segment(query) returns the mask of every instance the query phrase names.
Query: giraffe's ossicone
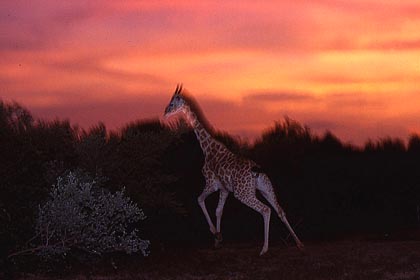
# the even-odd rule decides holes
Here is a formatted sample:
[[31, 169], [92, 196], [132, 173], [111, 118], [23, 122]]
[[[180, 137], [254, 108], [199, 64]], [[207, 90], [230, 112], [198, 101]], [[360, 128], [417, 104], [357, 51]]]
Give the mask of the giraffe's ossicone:
[[[198, 198], [198, 202], [205, 216], [211, 231], [215, 236], [215, 246], [219, 246], [222, 240], [221, 229], [221, 219], [223, 212], [223, 208], [229, 193], [233, 193], [235, 198], [258, 212], [263, 216], [264, 224], [264, 244], [260, 254], [261, 255], [267, 252], [268, 248], [269, 234], [269, 229], [271, 208], [256, 198], [256, 191], [258, 190], [274, 209], [279, 217], [288, 229], [300, 250], [304, 247], [288, 222], [285, 213], [278, 203], [271, 181], [253, 161], [236, 155], [229, 150], [212, 136], [212, 129], [206, 120], [194, 99], [190, 96], [182, 92], [182, 87], [178, 86], [169, 103], [165, 110], [164, 116], [167, 117], [181, 112], [192, 127], [202, 149], [205, 159], [202, 171], [205, 178], [205, 186], [203, 192]], [[205, 206], [205, 200], [208, 195], [219, 190], [219, 201], [216, 211], [217, 222], [215, 227], [212, 221]]]

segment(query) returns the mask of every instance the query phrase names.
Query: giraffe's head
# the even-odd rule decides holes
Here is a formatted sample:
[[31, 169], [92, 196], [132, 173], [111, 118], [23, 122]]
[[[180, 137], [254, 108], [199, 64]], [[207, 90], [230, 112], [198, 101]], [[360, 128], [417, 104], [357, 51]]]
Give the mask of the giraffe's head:
[[182, 85], [178, 85], [168, 105], [165, 110], [164, 115], [166, 117], [168, 117], [182, 111], [185, 107], [186, 104], [184, 99], [182, 95], [181, 94], [182, 89]]

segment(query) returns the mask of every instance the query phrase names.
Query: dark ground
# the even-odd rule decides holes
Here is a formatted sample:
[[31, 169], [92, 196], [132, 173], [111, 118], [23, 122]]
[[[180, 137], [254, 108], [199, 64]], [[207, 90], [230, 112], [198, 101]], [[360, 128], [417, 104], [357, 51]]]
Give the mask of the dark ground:
[[296, 247], [285, 247], [282, 243], [272, 244], [267, 254], [262, 257], [258, 256], [261, 244], [224, 244], [223, 248], [216, 250], [209, 248], [169, 249], [153, 254], [146, 258], [138, 259], [129, 258], [124, 261], [120, 260], [114, 263], [117, 268], [113, 269], [109, 261], [108, 268], [102, 269], [93, 268], [86, 272], [71, 272], [60, 277], [54, 276], [45, 276], [30, 274], [22, 275], [21, 279], [90, 279], [234, 279], [309, 279], [313, 280], [322, 279], [383, 279], [387, 280], [408, 279], [420, 279], [420, 241], [361, 241], [354, 240], [350, 241], [340, 241], [306, 244], [306, 253], [302, 254]]

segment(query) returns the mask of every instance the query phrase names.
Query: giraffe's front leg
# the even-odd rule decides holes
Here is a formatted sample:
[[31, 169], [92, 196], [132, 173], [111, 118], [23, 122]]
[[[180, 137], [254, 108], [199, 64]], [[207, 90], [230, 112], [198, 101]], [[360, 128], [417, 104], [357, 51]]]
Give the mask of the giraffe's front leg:
[[206, 187], [202, 193], [198, 198], [198, 203], [200, 206], [203, 212], [208, 223], [209, 227], [210, 230], [213, 235], [216, 234], [216, 229], [210, 217], [206, 208], [205, 201], [206, 197], [217, 190], [216, 188], [212, 188]]
[[221, 188], [219, 195], [219, 200], [218, 205], [216, 209], [217, 227], [217, 232], [215, 235], [215, 247], [218, 248], [221, 246], [222, 239], [221, 228], [221, 217], [222, 219], [224, 205], [229, 194], [229, 191], [222, 189]]

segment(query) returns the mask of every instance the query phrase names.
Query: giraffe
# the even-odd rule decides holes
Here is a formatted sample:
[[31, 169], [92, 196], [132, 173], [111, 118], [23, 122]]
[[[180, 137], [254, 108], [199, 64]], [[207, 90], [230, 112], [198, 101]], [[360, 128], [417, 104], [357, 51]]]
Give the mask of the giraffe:
[[[221, 229], [221, 221], [226, 200], [231, 192], [236, 199], [258, 212], [262, 215], [264, 223], [264, 245], [259, 255], [265, 254], [268, 250], [269, 236], [269, 229], [271, 208], [256, 198], [256, 191], [258, 190], [274, 209], [281, 220], [285, 225], [294, 239], [299, 249], [303, 250], [304, 246], [295, 233], [287, 220], [285, 212], [278, 203], [271, 181], [268, 177], [255, 162], [238, 156], [233, 153], [224, 145], [215, 139], [211, 133], [211, 129], [203, 116], [197, 104], [193, 98], [182, 91], [182, 86], [178, 85], [164, 113], [164, 118], [180, 113], [184, 116], [188, 124], [191, 125], [202, 149], [205, 159], [202, 169], [202, 173], [205, 178], [205, 187], [198, 199], [198, 203], [202, 210], [209, 226], [209, 230], [215, 237], [215, 245], [217, 248], [222, 240]], [[213, 223], [210, 217], [205, 204], [205, 200], [208, 196], [219, 190], [219, 201], [216, 210], [216, 227]]]

